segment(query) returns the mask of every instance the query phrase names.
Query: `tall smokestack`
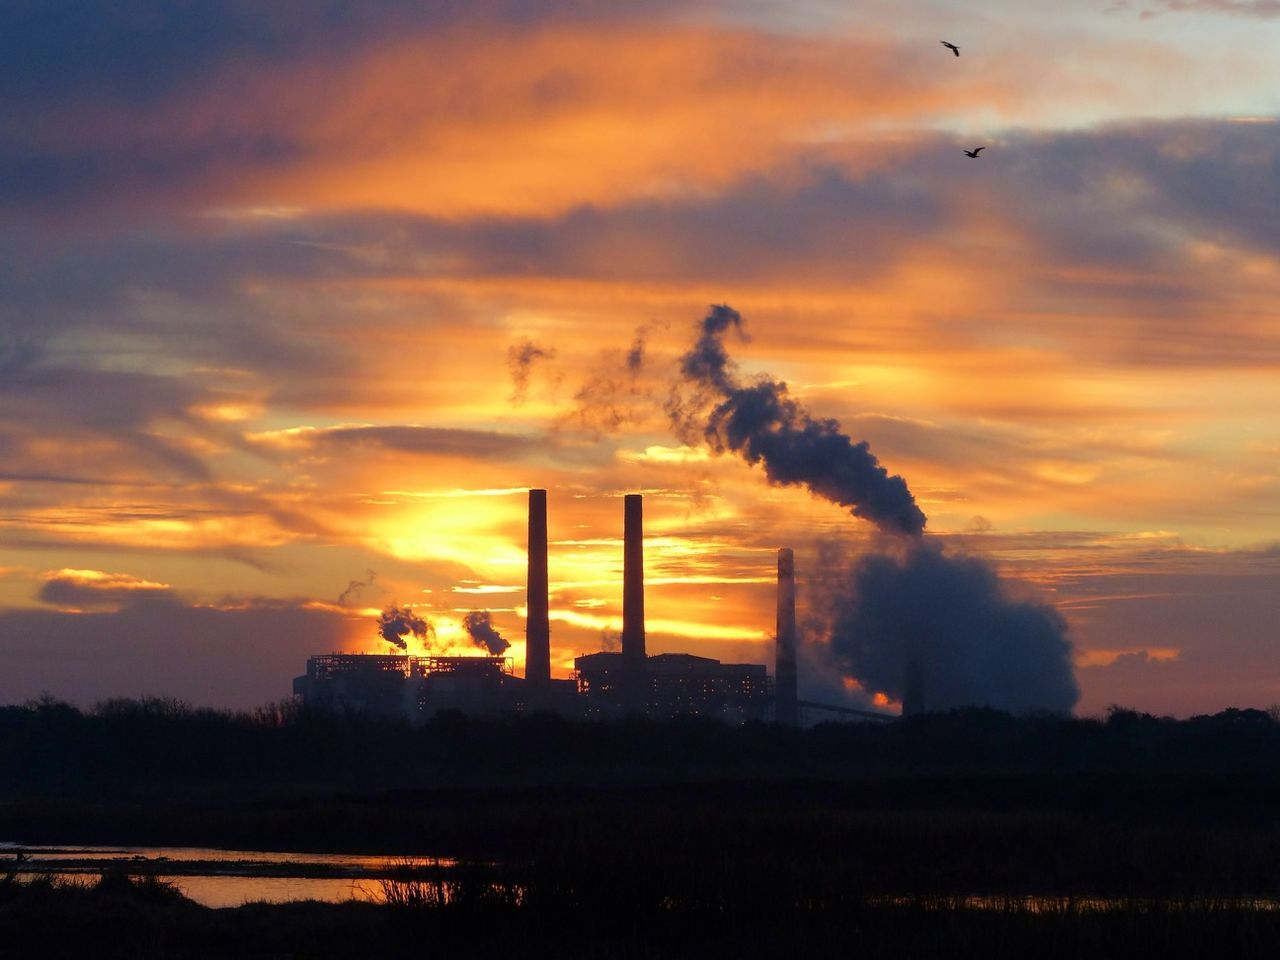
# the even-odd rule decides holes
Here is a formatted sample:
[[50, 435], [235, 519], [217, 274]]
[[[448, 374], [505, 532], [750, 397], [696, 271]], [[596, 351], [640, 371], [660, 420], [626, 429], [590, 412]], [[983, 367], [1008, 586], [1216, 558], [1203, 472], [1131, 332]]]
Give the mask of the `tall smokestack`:
[[794, 560], [793, 550], [783, 547], [778, 553], [776, 653], [775, 670], [775, 719], [778, 724], [793, 726], [798, 723], [797, 663]]
[[547, 684], [550, 680], [550, 649], [548, 556], [546, 490], [533, 488], [529, 493], [526, 645], [525, 677], [528, 682]]
[[646, 654], [645, 647], [643, 552], [643, 526], [642, 497], [638, 494], [629, 494], [624, 497], [624, 580], [622, 650], [625, 661], [631, 665], [643, 668]]

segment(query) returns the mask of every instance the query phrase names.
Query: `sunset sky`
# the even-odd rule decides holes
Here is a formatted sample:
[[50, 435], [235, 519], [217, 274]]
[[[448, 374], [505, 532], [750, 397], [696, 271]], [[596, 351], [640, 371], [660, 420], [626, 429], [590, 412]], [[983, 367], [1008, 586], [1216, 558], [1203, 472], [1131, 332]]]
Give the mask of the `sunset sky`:
[[[549, 489], [553, 672], [567, 677], [574, 656], [606, 647], [620, 625], [622, 494], [645, 493], [649, 652], [682, 651], [771, 665], [776, 548], [795, 548], [801, 606], [823, 542], [868, 549], [870, 526], [799, 488], [770, 487], [759, 469], [674, 434], [663, 404], [707, 305], [727, 302], [744, 316], [751, 340], [731, 345], [744, 374], [784, 379], [813, 415], [836, 418], [914, 491], [933, 537], [996, 562], [1012, 595], [1052, 603], [1070, 622], [1083, 715], [1117, 704], [1177, 715], [1280, 702], [1280, 2], [1205, 0], [923, 2], [480, 0], [451, 2], [0, 0], [0, 704], [51, 692], [78, 702], [145, 693], [242, 708], [285, 696], [311, 652], [380, 649], [373, 620], [386, 604], [408, 605], [435, 625], [441, 647], [466, 653], [461, 616], [489, 609], [523, 670], [525, 490]], [[801, 688], [832, 695], [839, 678], [808, 676]]]

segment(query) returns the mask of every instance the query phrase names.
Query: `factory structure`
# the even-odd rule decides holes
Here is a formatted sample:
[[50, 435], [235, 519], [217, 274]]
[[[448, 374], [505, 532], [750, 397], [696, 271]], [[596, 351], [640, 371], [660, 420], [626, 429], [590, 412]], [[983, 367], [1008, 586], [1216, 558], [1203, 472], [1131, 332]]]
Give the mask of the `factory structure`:
[[445, 709], [476, 715], [552, 711], [573, 717], [604, 718], [640, 714], [661, 719], [691, 714], [730, 722], [771, 721], [787, 726], [800, 723], [802, 706], [884, 720], [884, 715], [804, 703], [798, 700], [794, 557], [790, 548], [778, 551], [776, 670], [771, 678], [764, 664], [736, 664], [684, 653], [646, 654], [642, 497], [635, 493], [624, 497], [624, 581], [621, 650], [578, 656], [571, 679], [551, 677], [547, 515], [546, 490], [529, 490], [526, 652], [524, 677], [517, 676], [511, 658], [499, 656], [416, 656], [405, 654], [328, 654], [309, 657], [306, 673], [293, 681], [293, 692], [309, 706], [403, 717], [418, 723]]

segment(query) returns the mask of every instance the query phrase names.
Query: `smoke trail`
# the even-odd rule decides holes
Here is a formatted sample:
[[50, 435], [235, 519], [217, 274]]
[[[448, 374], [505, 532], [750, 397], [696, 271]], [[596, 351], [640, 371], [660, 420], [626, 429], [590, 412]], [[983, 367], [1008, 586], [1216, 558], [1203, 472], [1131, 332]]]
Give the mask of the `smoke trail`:
[[372, 585], [377, 576], [376, 572], [368, 568], [365, 572], [366, 580], [351, 580], [338, 597], [338, 604], [344, 605], [360, 596], [364, 589]]
[[[681, 358], [681, 383], [694, 389], [691, 398], [674, 389], [667, 409], [675, 426], [687, 433], [697, 428], [717, 452], [733, 451], [752, 464], [763, 463], [770, 483], [803, 486], [900, 538], [894, 545], [897, 555], [871, 554], [821, 584], [811, 605], [826, 619], [821, 655], [810, 659], [833, 664], [843, 676], [858, 680], [864, 689], [904, 700], [909, 673], [918, 679], [926, 711], [981, 704], [1017, 712], [1070, 710], [1078, 698], [1065, 622], [1051, 607], [1009, 599], [992, 565], [974, 556], [948, 556], [940, 545], [923, 539], [926, 519], [901, 476], [890, 476], [863, 442], [854, 443], [833, 419], [814, 419], [788, 392], [785, 384], [765, 378], [743, 385], [723, 342], [730, 329], [742, 334], [742, 318], [732, 307], [714, 305], [701, 323], [696, 344]], [[839, 567], [827, 556], [818, 566], [825, 572]]]
[[428, 641], [434, 637], [434, 628], [428, 621], [414, 614], [408, 606], [401, 608], [393, 604], [382, 611], [378, 619], [378, 632], [385, 641], [394, 646], [407, 651], [408, 647], [407, 638], [413, 636], [422, 641]]
[[616, 434], [628, 425], [644, 422], [654, 413], [659, 400], [644, 381], [648, 364], [648, 338], [658, 324], [650, 323], [637, 327], [630, 347], [622, 353], [615, 349], [601, 351], [592, 367], [592, 372], [574, 394], [574, 408], [565, 419], [599, 436]]
[[491, 620], [491, 614], [487, 611], [471, 611], [463, 618], [463, 624], [473, 643], [486, 649], [491, 656], [496, 656], [502, 653], [510, 647], [510, 643], [493, 628]]
[[652, 329], [652, 325], [646, 324], [637, 329], [633, 342], [625, 355], [625, 362], [627, 370], [633, 379], [639, 376], [643, 371], [646, 358], [647, 338]]
[[523, 404], [527, 396], [530, 377], [533, 365], [538, 360], [552, 360], [557, 353], [554, 349], [542, 347], [531, 339], [525, 339], [509, 346], [507, 356], [507, 363], [513, 386], [513, 392], [509, 400], [516, 405]]
[[674, 395], [668, 409], [674, 424], [687, 432], [691, 426], [701, 425], [702, 433], [716, 452], [735, 451], [751, 464], [763, 463], [768, 481], [780, 485], [804, 485], [815, 494], [849, 509], [855, 516], [869, 520], [886, 532], [915, 536], [922, 534], [927, 520], [901, 476], [890, 476], [864, 442], [853, 442], [833, 419], [815, 419], [789, 394], [785, 383], [764, 379], [743, 386], [736, 377], [736, 367], [724, 347], [724, 337], [730, 328], [742, 333], [742, 317], [726, 305], [716, 305], [703, 320], [697, 342], [681, 359], [681, 379], [696, 389], [692, 399]]

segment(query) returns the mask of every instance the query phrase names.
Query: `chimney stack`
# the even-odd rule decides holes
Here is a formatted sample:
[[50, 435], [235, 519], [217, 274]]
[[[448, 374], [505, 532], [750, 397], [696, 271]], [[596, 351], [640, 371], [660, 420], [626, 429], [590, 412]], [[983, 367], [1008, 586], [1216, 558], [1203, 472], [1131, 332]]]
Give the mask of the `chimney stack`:
[[546, 489], [531, 489], [529, 493], [526, 648], [525, 679], [529, 683], [550, 684], [550, 646], [548, 556]]
[[643, 526], [642, 497], [638, 494], [629, 494], [624, 497], [624, 579], [622, 651], [625, 662], [631, 666], [643, 669], [646, 655], [645, 646], [643, 551]]
[[792, 726], [798, 723], [797, 655], [796, 636], [794, 558], [793, 551], [788, 548], [781, 548], [778, 553], [776, 653], [775, 668], [775, 720], [778, 724]]

